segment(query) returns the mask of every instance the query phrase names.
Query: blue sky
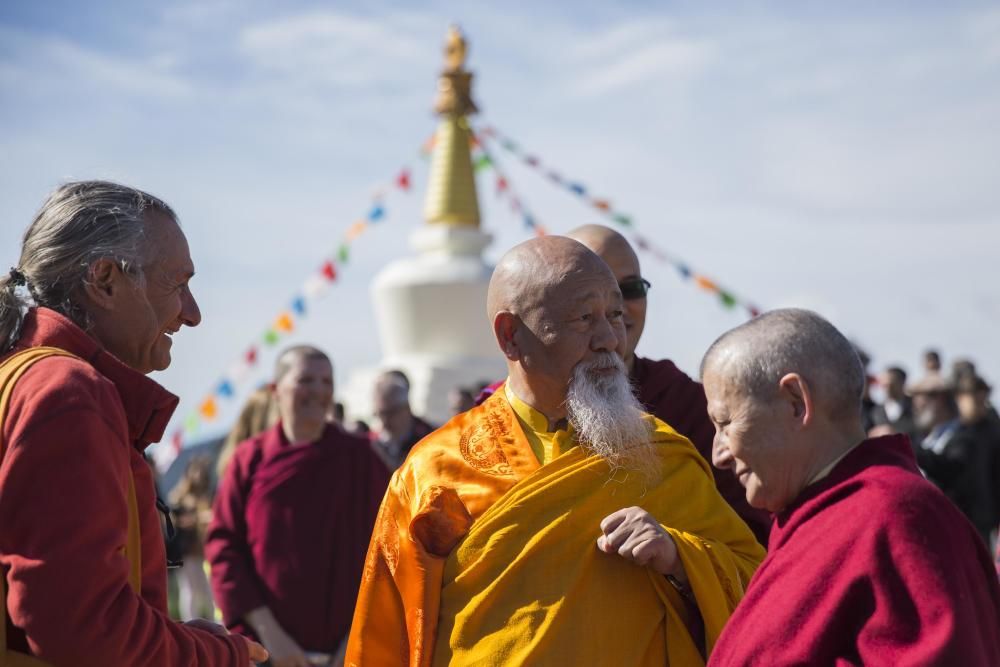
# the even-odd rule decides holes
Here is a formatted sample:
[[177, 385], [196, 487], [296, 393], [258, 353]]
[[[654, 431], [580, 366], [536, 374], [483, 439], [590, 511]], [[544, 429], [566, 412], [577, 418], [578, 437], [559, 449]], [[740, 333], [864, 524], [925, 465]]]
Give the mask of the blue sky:
[[[494, 123], [559, 171], [584, 183], [635, 217], [637, 229], [708, 275], [766, 307], [798, 305], [817, 309], [872, 351], [876, 366], [898, 362], [915, 370], [922, 348], [940, 345], [947, 359], [969, 355], [993, 383], [1000, 381], [1000, 354], [995, 343], [1000, 315], [1000, 186], [1000, 8], [994, 3], [831, 3], [690, 3], [444, 4], [380, 3], [267, 3], [212, 0], [206, 2], [2, 3], [0, 10], [0, 262], [15, 263], [20, 236], [47, 192], [66, 179], [98, 177], [120, 180], [157, 193], [177, 208], [199, 271], [193, 287], [206, 317], [202, 326], [175, 337], [174, 364], [157, 378], [182, 397], [183, 416], [285, 305], [325, 252], [369, 205], [372, 190], [406, 164], [414, 170], [416, 193], [390, 197], [386, 222], [359, 239], [341, 281], [290, 340], [319, 342], [333, 353], [339, 382], [380, 358], [367, 290], [371, 277], [387, 262], [411, 252], [405, 238], [420, 223], [426, 168], [416, 151], [435, 126], [430, 110], [445, 28], [455, 20], [467, 31], [482, 122]], [[653, 259], [645, 256], [643, 270], [654, 284], [642, 353], [673, 358], [691, 372], [713, 338], [742, 319]], [[556, 232], [597, 219], [591, 210], [500, 154], [515, 187], [543, 225]], [[479, 176], [485, 227], [496, 236], [490, 258], [526, 237], [523, 226], [493, 194], [492, 174]]]

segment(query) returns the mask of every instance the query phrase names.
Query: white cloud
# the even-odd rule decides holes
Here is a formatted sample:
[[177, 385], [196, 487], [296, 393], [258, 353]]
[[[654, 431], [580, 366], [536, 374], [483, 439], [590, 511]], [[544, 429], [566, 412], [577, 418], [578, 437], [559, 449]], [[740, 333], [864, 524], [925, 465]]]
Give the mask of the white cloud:
[[615, 57], [612, 62], [601, 65], [591, 62], [586, 67], [586, 71], [578, 72], [578, 79], [570, 88], [583, 96], [600, 96], [643, 84], [668, 87], [686, 79], [697, 77], [713, 59], [714, 51], [710, 44], [703, 41], [668, 37], [657, 39], [656, 43], [639, 46]]
[[428, 45], [407, 33], [394, 28], [390, 21], [369, 19], [335, 12], [315, 12], [247, 26], [240, 33], [240, 48], [260, 72], [312, 82], [357, 86], [410, 80], [413, 63], [428, 61]]
[[143, 57], [112, 56], [61, 37], [25, 32], [0, 26], [0, 39], [6, 46], [2, 62], [5, 80], [34, 89], [45, 86], [53, 90], [63, 86], [74, 89], [81, 86], [108, 94], [122, 93], [147, 98], [179, 98], [190, 97], [194, 91], [192, 83], [174, 71], [175, 60], [162, 54]]

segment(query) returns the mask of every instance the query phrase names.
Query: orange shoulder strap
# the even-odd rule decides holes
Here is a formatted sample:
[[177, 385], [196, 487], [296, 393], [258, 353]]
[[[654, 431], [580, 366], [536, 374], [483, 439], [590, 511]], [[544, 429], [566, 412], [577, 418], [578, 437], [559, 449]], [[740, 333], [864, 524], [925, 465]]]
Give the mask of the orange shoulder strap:
[[[59, 348], [39, 346], [26, 349], [12, 355], [0, 365], [0, 463], [6, 450], [6, 444], [2, 438], [3, 427], [13, 390], [17, 382], [32, 365], [42, 359], [54, 356], [76, 357], [72, 354]], [[136, 593], [140, 593], [141, 579], [141, 568], [140, 537], [138, 506], [133, 475], [129, 467], [128, 512], [128, 521], [125, 554], [129, 562], [129, 584]], [[44, 667], [46, 663], [25, 654], [6, 650], [6, 606], [5, 573], [0, 573], [0, 664], [16, 667]]]

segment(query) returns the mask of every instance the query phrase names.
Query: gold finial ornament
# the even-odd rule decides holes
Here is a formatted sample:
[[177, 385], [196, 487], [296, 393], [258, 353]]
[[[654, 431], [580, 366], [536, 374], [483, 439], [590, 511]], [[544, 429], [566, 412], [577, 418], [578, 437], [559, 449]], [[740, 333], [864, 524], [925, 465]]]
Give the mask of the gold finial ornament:
[[439, 115], [464, 116], [475, 113], [478, 109], [471, 98], [471, 87], [473, 75], [464, 69], [467, 52], [467, 43], [458, 26], [452, 24], [448, 31], [444, 50], [445, 66], [438, 81], [438, 96], [435, 103], [435, 110]]
[[472, 136], [466, 116], [478, 111], [471, 97], [472, 74], [465, 69], [468, 45], [460, 29], [453, 24], [448, 31], [444, 50], [445, 64], [438, 81], [438, 91], [434, 108], [441, 119], [435, 135], [434, 151], [425, 207], [425, 218], [428, 223], [465, 227], [478, 227], [480, 220], [474, 173], [471, 157], [471, 144]]
[[446, 40], [445, 51], [446, 71], [458, 71], [462, 69], [465, 63], [467, 48], [466, 42], [458, 26], [453, 24], [449, 28]]

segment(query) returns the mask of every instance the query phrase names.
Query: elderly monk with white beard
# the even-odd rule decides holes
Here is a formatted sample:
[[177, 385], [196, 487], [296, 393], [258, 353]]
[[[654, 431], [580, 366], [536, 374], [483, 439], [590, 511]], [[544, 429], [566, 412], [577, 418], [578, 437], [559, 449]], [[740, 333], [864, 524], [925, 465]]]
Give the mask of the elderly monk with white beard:
[[702, 665], [764, 553], [748, 528], [718, 494], [708, 465], [686, 438], [642, 410], [632, 394], [621, 355], [625, 344], [621, 292], [608, 266], [582, 244], [568, 238], [549, 236], [518, 245], [500, 260], [489, 285], [488, 316], [508, 366], [508, 381], [480, 406], [459, 415], [417, 444], [390, 482], [371, 541], [345, 662], [349, 666], [414, 665]]

